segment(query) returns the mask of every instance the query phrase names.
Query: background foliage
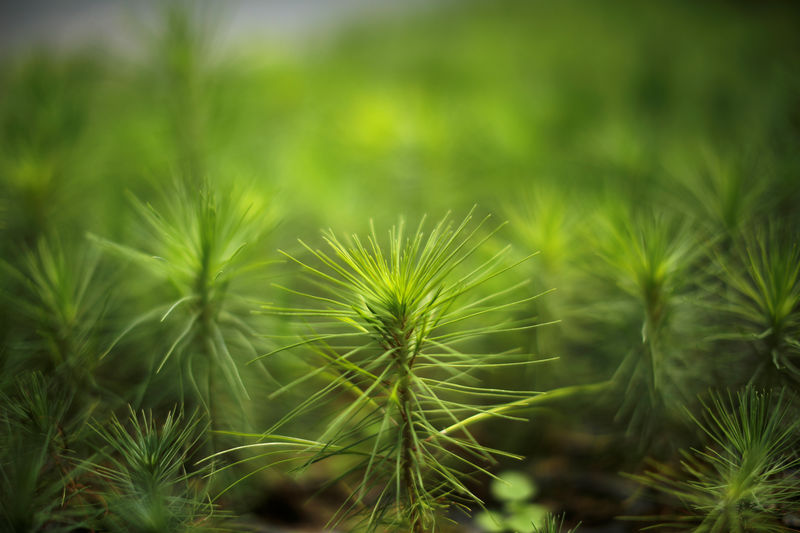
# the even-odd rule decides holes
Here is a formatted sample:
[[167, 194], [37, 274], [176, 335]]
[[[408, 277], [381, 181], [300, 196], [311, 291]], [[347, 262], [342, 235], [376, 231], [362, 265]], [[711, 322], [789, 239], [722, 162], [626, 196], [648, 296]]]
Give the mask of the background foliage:
[[[558, 321], [552, 325], [473, 340], [463, 349], [488, 354], [514, 347], [551, 363], [486, 370], [481, 385], [494, 389], [549, 391], [520, 421], [490, 420], [472, 430], [480, 443], [528, 458], [490, 467], [494, 473], [514, 469], [537, 481], [537, 506], [565, 514], [563, 528], [639, 528], [643, 523], [612, 521], [619, 515], [662, 515], [677, 528], [698, 512], [616, 475], [625, 470], [646, 481], [647, 456], [680, 473], [678, 448], [723, 446], [702, 418], [705, 404], [723, 412], [727, 404], [708, 389], [785, 388], [780, 397], [792, 413], [800, 366], [800, 53], [800, 17], [794, 5], [777, 2], [503, 2], [444, 3], [416, 12], [353, 22], [325, 36], [288, 45], [267, 39], [223, 52], [214, 39], [225, 18], [223, 12], [176, 3], [165, 6], [156, 21], [128, 30], [141, 45], [123, 54], [95, 47], [58, 53], [44, 49], [5, 54], [0, 62], [0, 346], [2, 421], [0, 460], [4, 527], [20, 531], [120, 528], [126, 514], [148, 511], [116, 505], [137, 484], [122, 475], [132, 447], [156, 446], [147, 435], [162, 435], [171, 463], [156, 492], [170, 499], [149, 510], [173, 530], [244, 526], [262, 521], [318, 530], [349, 496], [347, 486], [332, 484], [306, 505], [306, 498], [348, 465], [341, 457], [293, 473], [281, 455], [268, 459], [246, 449], [197, 461], [243, 443], [234, 433], [262, 433], [325, 384], [324, 372], [277, 396], [273, 393], [316, 368], [290, 350], [247, 364], [296, 340], [302, 329], [284, 317], [252, 311], [306, 306], [296, 292], [320, 292], [278, 248], [306, 263], [312, 256], [296, 239], [320, 249], [322, 227], [338, 235], [386, 231], [402, 217], [412, 225], [453, 212], [458, 221], [477, 203], [476, 214], [510, 222], [488, 238], [464, 267], [481, 265], [510, 243], [510, 264], [539, 250], [540, 254], [475, 289], [486, 297], [525, 282], [522, 299], [555, 288], [554, 292], [502, 311], [509, 323]], [[764, 527], [784, 527], [798, 500], [787, 481]], [[333, 404], [323, 415], [293, 417], [281, 431], [299, 435], [338, 412]], [[507, 512], [480, 475], [469, 486], [496, 514]], [[459, 514], [457, 529], [477, 523]]]

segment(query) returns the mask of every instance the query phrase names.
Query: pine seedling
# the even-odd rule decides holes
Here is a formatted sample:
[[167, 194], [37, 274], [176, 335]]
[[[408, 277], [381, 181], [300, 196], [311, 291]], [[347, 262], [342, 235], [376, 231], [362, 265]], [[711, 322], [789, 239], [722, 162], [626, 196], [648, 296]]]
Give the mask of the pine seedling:
[[700, 418], [689, 415], [710, 441], [704, 450], [692, 449], [683, 453], [682, 471], [677, 473], [665, 466], [633, 478], [646, 485], [678, 499], [687, 512], [664, 526], [690, 530], [698, 533], [739, 533], [752, 532], [775, 533], [789, 531], [780, 521], [781, 514], [796, 504], [800, 494], [800, 478], [796, 475], [800, 460], [796, 454], [798, 419], [786, 392], [765, 392], [749, 388], [735, 394], [712, 393]]
[[[176, 324], [167, 348], [154, 363], [153, 373], [157, 373], [172, 359], [176, 359], [181, 372], [181, 391], [183, 395], [183, 379], [187, 378], [196, 396], [210, 414], [212, 427], [216, 425], [219, 418], [214, 400], [218, 377], [222, 376], [232, 397], [239, 403], [248, 396], [235, 359], [236, 349], [256, 356], [253, 331], [246, 321], [249, 305], [245, 296], [231, 289], [233, 282], [252, 269], [264, 264], [246, 260], [245, 250], [262, 236], [269, 218], [244, 201], [245, 197], [234, 194], [218, 195], [206, 184], [195, 191], [186, 184], [177, 184], [165, 202], [166, 208], [159, 210], [134, 198], [133, 204], [141, 218], [145, 243], [142, 250], [96, 238], [104, 246], [133, 261], [172, 290], [169, 300], [139, 316], [119, 336], [118, 341], [135, 327], [143, 323]], [[198, 378], [204, 375], [207, 379], [204, 388]]]
[[700, 152], [699, 161], [692, 157], [685, 168], [675, 168], [673, 173], [677, 179], [677, 203], [688, 202], [687, 208], [697, 216], [699, 220], [707, 223], [711, 232], [719, 236], [723, 245], [730, 243], [743, 227], [753, 222], [759, 212], [769, 208], [767, 192], [770, 188], [770, 178], [753, 180], [751, 175], [755, 172], [763, 174], [763, 169], [746, 168], [750, 165], [743, 154], [725, 154], [724, 158], [717, 150], [707, 147]]
[[696, 246], [685, 227], [675, 221], [656, 216], [638, 216], [630, 214], [613, 213], [606, 226], [608, 230], [600, 252], [609, 265], [613, 268], [618, 286], [641, 304], [641, 337], [643, 342], [656, 338], [669, 321], [675, 296], [680, 291], [687, 269], [696, 250]]
[[36, 335], [21, 342], [19, 351], [25, 355], [25, 362], [19, 362], [18, 366], [30, 366], [33, 361], [39, 369], [57, 374], [78, 391], [83, 384], [97, 388], [93, 373], [98, 361], [96, 332], [107, 306], [107, 287], [98, 274], [99, 253], [87, 246], [80, 248], [66, 248], [59, 239], [40, 239], [35, 249], [22, 253], [22, 266], [18, 269], [3, 262], [4, 270], [24, 288], [23, 297], [15, 298], [13, 304], [25, 321], [21, 328]]
[[98, 488], [108, 509], [100, 521], [103, 527], [116, 531], [164, 533], [207, 530], [211, 528], [214, 509], [206, 492], [206, 484], [202, 479], [208, 469], [188, 470], [186, 466], [193, 451], [199, 446], [201, 435], [206, 431], [197, 412], [186, 418], [177, 408], [169, 412], [160, 425], [151, 412], [138, 414], [131, 409], [126, 425], [114, 415], [106, 425], [96, 424], [92, 427], [104, 445], [100, 450], [98, 461], [87, 466], [100, 481]]
[[721, 309], [734, 319], [735, 331], [728, 331], [723, 337], [752, 341], [759, 360], [757, 368], [750, 380], [754, 384], [770, 366], [796, 381], [800, 381], [800, 250], [795, 239], [786, 238], [793, 235], [781, 235], [776, 226], [748, 236], [743, 239], [739, 253], [739, 266], [734, 266], [731, 261], [721, 261], [725, 282], [730, 290], [726, 292], [726, 300]]
[[39, 372], [17, 377], [15, 387], [7, 393], [0, 393], [0, 529], [7, 531], [70, 531], [84, 527], [91, 511], [83, 502], [83, 490], [77, 480], [79, 471], [74, 466], [71, 454], [72, 448], [80, 439], [79, 432], [84, 417], [66, 415], [72, 403], [72, 395], [47, 382]]
[[515, 320], [503, 311], [528, 303], [538, 296], [518, 297], [525, 283], [482, 294], [476, 289], [514, 266], [503, 263], [508, 246], [474, 268], [468, 265], [475, 251], [495, 233], [478, 237], [483, 222], [470, 230], [471, 213], [458, 225], [444, 218], [425, 236], [424, 221], [408, 236], [402, 222], [389, 231], [388, 248], [383, 248], [373, 227], [365, 242], [356, 235], [341, 242], [331, 230], [323, 234], [332, 254], [303, 244], [317, 264], [284, 254], [303, 268], [325, 294], [292, 292], [317, 304], [307, 308], [266, 307], [265, 312], [303, 318], [311, 328], [310, 336], [264, 357], [289, 349], [294, 353], [307, 346], [320, 365], [277, 393], [316, 378], [323, 383], [297, 407], [259, 438], [269, 440], [251, 446], [276, 446], [280, 441], [272, 433], [299, 415], [331, 403], [337, 412], [312, 444], [288, 443], [310, 455], [307, 465], [331, 456], [352, 457], [354, 462], [344, 475], [332, 481], [356, 478], [349, 497], [329, 523], [336, 524], [353, 514], [363, 516], [358, 525], [372, 532], [382, 527], [418, 532], [438, 530], [443, 511], [449, 506], [464, 507], [481, 501], [464, 483], [473, 473], [491, 474], [482, 465], [492, 464], [495, 456], [518, 457], [480, 444], [469, 430], [474, 423], [490, 419], [520, 420], [511, 413], [528, 407], [537, 399], [536, 392], [494, 389], [481, 386], [481, 373], [499, 367], [530, 365], [539, 361], [512, 353], [475, 353], [476, 341], [489, 336], [538, 327], [531, 319]]
[[630, 428], [647, 425], [660, 418], [653, 413], [663, 413], [668, 406], [689, 396], [687, 389], [692, 377], [683, 373], [679, 355], [683, 350], [674, 349], [680, 340], [686, 341], [686, 333], [698, 325], [690, 323], [693, 311], [685, 306], [686, 296], [692, 288], [688, 282], [697, 272], [691, 270], [702, 249], [685, 223], [657, 215], [635, 215], [625, 210], [611, 209], [605, 226], [607, 230], [599, 244], [600, 253], [610, 268], [609, 276], [636, 306], [635, 318], [641, 325], [640, 343], [629, 352], [617, 371], [614, 380], [625, 388], [623, 392], [625, 400], [620, 409], [620, 416], [630, 416]]
[[541, 251], [540, 255], [536, 262], [531, 263], [526, 274], [532, 278], [537, 290], [558, 289], [554, 297], [535, 301], [531, 311], [545, 319], [562, 319], [557, 328], [548, 328], [536, 331], [531, 340], [536, 347], [535, 351], [559, 352], [562, 337], [580, 335], [579, 331], [565, 331], [566, 324], [575, 322], [564, 319], [577, 309], [568, 302], [582, 291], [575, 267], [580, 251], [587, 249], [577, 241], [577, 228], [581, 215], [575, 205], [568, 200], [563, 193], [552, 188], [539, 186], [532, 191], [521, 195], [524, 200], [504, 210], [509, 220], [509, 226], [525, 249]]
[[527, 247], [541, 252], [541, 268], [544, 275], [559, 276], [574, 263], [575, 255], [581, 248], [575, 244], [576, 230], [580, 215], [575, 212], [574, 198], [567, 198], [563, 192], [551, 187], [538, 186], [533, 192], [522, 195], [523, 201], [514, 206], [510, 206], [505, 209], [512, 227]]

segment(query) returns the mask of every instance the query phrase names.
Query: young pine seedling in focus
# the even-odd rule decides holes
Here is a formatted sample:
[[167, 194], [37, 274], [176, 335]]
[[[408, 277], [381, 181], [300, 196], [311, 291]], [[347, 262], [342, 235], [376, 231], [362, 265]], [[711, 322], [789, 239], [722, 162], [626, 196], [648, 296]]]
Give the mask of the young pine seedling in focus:
[[[282, 444], [301, 453], [308, 465], [334, 455], [353, 459], [346, 472], [330, 482], [355, 480], [347, 500], [329, 522], [332, 526], [356, 514], [362, 518], [352, 527], [374, 531], [383, 529], [423, 532], [437, 531], [448, 506], [465, 508], [482, 502], [464, 482], [476, 473], [492, 476], [485, 468], [497, 456], [520, 457], [481, 445], [469, 430], [475, 422], [491, 419], [521, 420], [514, 414], [531, 406], [539, 396], [535, 392], [485, 388], [480, 379], [494, 368], [526, 365], [541, 362], [513, 351], [482, 353], [474, 348], [488, 337], [538, 327], [530, 318], [517, 319], [507, 311], [523, 305], [538, 296], [521, 295], [525, 282], [498, 290], [489, 289], [490, 281], [516, 265], [503, 263], [508, 246], [487, 259], [473, 262], [476, 252], [497, 230], [478, 237], [485, 220], [470, 229], [471, 213], [459, 225], [443, 218], [426, 236], [423, 222], [408, 236], [402, 222], [389, 232], [388, 247], [383, 247], [374, 227], [365, 241], [355, 235], [341, 242], [330, 230], [323, 236], [331, 252], [318, 251], [301, 242], [315, 262], [286, 256], [304, 269], [321, 289], [319, 294], [290, 291], [317, 304], [301, 308], [266, 307], [265, 312], [301, 318], [310, 331], [306, 338], [262, 357], [289, 350], [299, 355], [304, 348], [316, 359], [316, 367], [275, 394], [312, 380], [318, 383], [304, 401], [262, 435], [249, 435], [263, 441], [248, 446], [272, 449]], [[289, 438], [273, 433], [306, 412], [317, 412], [325, 406], [336, 412], [313, 441]], [[273, 450], [256, 457], [273, 456]]]

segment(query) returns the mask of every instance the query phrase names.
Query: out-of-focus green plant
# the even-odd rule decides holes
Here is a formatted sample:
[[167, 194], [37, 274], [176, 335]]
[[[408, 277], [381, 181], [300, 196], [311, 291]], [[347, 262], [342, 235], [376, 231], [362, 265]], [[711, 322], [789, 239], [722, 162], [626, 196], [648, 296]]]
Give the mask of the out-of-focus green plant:
[[[157, 373], [173, 358], [177, 358], [182, 377], [180, 386], [183, 392], [183, 377], [187, 378], [198, 398], [210, 414], [213, 428], [219, 421], [215, 400], [219, 378], [224, 379], [229, 393], [239, 402], [248, 396], [235, 359], [236, 349], [254, 358], [256, 337], [246, 321], [249, 309], [248, 295], [237, 291], [235, 285], [247, 272], [265, 263], [257, 259], [248, 259], [245, 248], [258, 242], [271, 220], [261, 205], [254, 205], [244, 196], [231, 192], [224, 195], [218, 194], [206, 184], [196, 189], [179, 182], [165, 200], [165, 207], [159, 210], [134, 198], [133, 202], [142, 222], [142, 248], [137, 248], [98, 239], [103, 246], [132, 260], [170, 290], [164, 294], [166, 302], [140, 315], [121, 333], [120, 339], [136, 326], [146, 322], [167, 324], [168, 319], [179, 325], [153, 369]], [[197, 382], [202, 372], [206, 378], [205, 388]]]
[[669, 325], [675, 301], [683, 284], [687, 282], [687, 271], [693, 257], [697, 255], [698, 243], [694, 242], [685, 224], [662, 216], [635, 215], [612, 210], [608, 211], [609, 223], [605, 226], [609, 230], [601, 244], [600, 253], [612, 268], [618, 285], [624, 291], [638, 301], [642, 312], [641, 338], [644, 343], [657, 339], [663, 328]]
[[284, 388], [290, 388], [317, 378], [323, 380], [305, 400], [259, 438], [270, 440], [253, 446], [277, 446], [272, 432], [301, 413], [319, 409], [346, 394], [347, 404], [331, 406], [339, 412], [325, 424], [323, 433], [310, 444], [292, 442], [310, 455], [309, 464], [331, 456], [353, 457], [355, 461], [339, 479], [359, 477], [347, 501], [330, 521], [335, 524], [358, 511], [364, 512], [362, 525], [372, 532], [384, 526], [418, 532], [436, 530], [444, 509], [481, 501], [464, 484], [463, 476], [486, 471], [480, 464], [492, 461], [494, 455], [516, 456], [480, 445], [468, 430], [473, 423], [492, 418], [519, 419], [510, 413], [528, 407], [537, 397], [533, 392], [483, 388], [480, 382], [480, 373], [496, 368], [527, 365], [538, 361], [508, 352], [474, 353], [472, 341], [494, 335], [538, 327], [529, 318], [514, 320], [501, 311], [530, 301], [537, 296], [519, 296], [520, 285], [483, 295], [474, 289], [513, 267], [502, 262], [508, 246], [477, 266], [468, 263], [473, 253], [494, 233], [478, 238], [479, 225], [469, 230], [472, 214], [456, 226], [444, 218], [425, 236], [423, 223], [408, 235], [402, 222], [389, 232], [388, 248], [383, 248], [374, 229], [365, 242], [355, 235], [343, 243], [331, 231], [324, 235], [333, 255], [305, 246], [319, 265], [288, 256], [313, 277], [326, 294], [300, 294], [319, 305], [311, 308], [266, 308], [266, 312], [301, 317], [312, 322], [309, 337], [269, 354], [308, 347], [320, 360], [319, 366]]
[[[796, 453], [798, 421], [796, 410], [786, 392], [764, 392], [749, 388], [735, 394], [712, 393], [701, 417], [690, 416], [710, 441], [704, 450], [693, 449], [683, 452], [682, 468], [679, 473], [662, 464], [658, 469], [633, 478], [646, 485], [678, 499], [687, 513], [663, 525], [705, 533], [785, 532], [789, 530], [781, 522], [781, 513], [791, 509], [800, 497], [800, 477], [796, 474], [800, 461]], [[655, 520], [663, 520], [667, 517], [651, 517]]]
[[[569, 305], [570, 299], [580, 290], [577, 275], [577, 260], [585, 249], [578, 239], [577, 223], [581, 217], [580, 206], [575, 206], [565, 197], [565, 193], [552, 186], [539, 186], [522, 196], [522, 200], [506, 208], [510, 229], [521, 243], [524, 250], [534, 250], [540, 252], [540, 259], [532, 263], [524, 274], [529, 277], [537, 290], [543, 291], [556, 288], [554, 296], [532, 302], [532, 313], [546, 320], [564, 320], [567, 314], [574, 311]], [[532, 332], [537, 352], [558, 353], [561, 346], [555, 341], [565, 324], [561, 321], [556, 328], [546, 328]]]
[[507, 471], [499, 474], [497, 478], [492, 481], [491, 488], [492, 496], [503, 504], [503, 512], [492, 511], [488, 510], [478, 513], [475, 518], [477, 524], [485, 531], [499, 533], [507, 531], [512, 531], [516, 533], [533, 533], [537, 531], [537, 527], [544, 526], [548, 512], [547, 508], [530, 502], [537, 496], [538, 488], [528, 476], [523, 473], [515, 471]]
[[[692, 311], [686, 304], [686, 296], [700, 271], [691, 269], [704, 247], [694, 237], [687, 223], [667, 216], [635, 214], [624, 208], [618, 209], [611, 208], [606, 213], [605, 231], [599, 244], [601, 254], [610, 268], [609, 275], [621, 290], [636, 302], [635, 320], [641, 324], [640, 344], [631, 349], [619, 367], [615, 380], [623, 389], [624, 399], [620, 412], [630, 416], [631, 427], [641, 427], [659, 419], [654, 413], [670, 413], [670, 408], [690, 396], [688, 388], [695, 377], [686, 373], [680, 358], [682, 351], [674, 349], [687, 341], [687, 331], [680, 324], [698, 327], [691, 323]], [[689, 328], [688, 335], [697, 333]]]
[[[89, 122], [89, 112], [99, 73], [98, 63], [90, 57], [53, 58], [44, 53], [37, 53], [20, 60], [4, 63], [2, 70], [13, 74], [0, 77], [0, 92], [3, 96], [0, 106], [0, 196], [6, 200], [8, 241], [35, 247], [36, 241], [59, 225], [68, 222], [75, 225], [84, 223], [86, 192], [79, 193], [85, 183], [76, 171], [87, 157], [79, 150]], [[7, 244], [0, 239], [0, 246]]]
[[206, 491], [208, 483], [202, 479], [208, 472], [208, 468], [192, 469], [191, 459], [206, 429], [198, 412], [186, 418], [176, 408], [167, 414], [162, 423], [158, 423], [151, 412], [138, 415], [131, 409], [126, 425], [113, 415], [106, 424], [95, 423], [92, 427], [104, 444], [94, 463], [87, 466], [99, 481], [98, 490], [108, 508], [98, 523], [109, 530], [143, 533], [163, 533], [212, 530], [215, 510]]
[[7, 393], [0, 394], [0, 524], [5, 531], [69, 531], [85, 527], [93, 511], [83, 499], [84, 491], [78, 480], [79, 469], [75, 468], [72, 452], [81, 438], [80, 431], [85, 418], [81, 415], [68, 416], [73, 396], [60, 387], [48, 383], [41, 373], [31, 373], [18, 378], [14, 387]]
[[24, 318], [19, 329], [36, 335], [32, 338], [23, 338], [17, 355], [6, 371], [13, 371], [15, 367], [34, 367], [57, 374], [76, 391], [85, 386], [97, 388], [94, 371], [99, 359], [97, 329], [106, 309], [109, 296], [107, 284], [97, 272], [99, 254], [89, 246], [65, 247], [59, 239], [40, 239], [35, 249], [22, 253], [22, 265], [19, 270], [4, 262], [5, 271], [24, 288], [24, 296], [6, 305], [15, 307]]
[[208, 83], [208, 59], [212, 50], [209, 44], [212, 34], [209, 17], [204, 14], [202, 8], [183, 2], [171, 2], [163, 6], [158, 34], [152, 36], [153, 47], [151, 64], [156, 66], [154, 81], [159, 99], [155, 101], [162, 106], [163, 114], [167, 119], [171, 157], [185, 175], [202, 176], [207, 172], [208, 117], [209, 113], [208, 98], [212, 92]]
[[797, 381], [800, 381], [800, 252], [794, 232], [782, 233], [775, 227], [747, 235], [741, 242], [738, 255], [732, 260], [719, 260], [728, 290], [723, 293], [725, 300], [722, 309], [733, 320], [724, 325], [729, 330], [723, 337], [751, 341], [758, 358], [757, 367], [750, 380], [751, 384], [769, 376], [764, 373], [771, 366]]
[[558, 276], [564, 268], [575, 268], [575, 258], [581, 250], [576, 244], [577, 230], [582, 205], [576, 205], [575, 199], [568, 198], [565, 191], [561, 190], [554, 185], [548, 185], [539, 185], [532, 191], [522, 197], [522, 201], [515, 197], [516, 203], [506, 208], [511, 229], [516, 233], [529, 249], [541, 252], [540, 269], [545, 275]]
[[[706, 223], [711, 234], [720, 236], [724, 243], [729, 242], [744, 228], [754, 223], [760, 211], [768, 208], [767, 193], [770, 189], [770, 179], [763, 176], [765, 171], [761, 169], [749, 168], [744, 155], [731, 153], [706, 147], [701, 153], [700, 157], [690, 157], [675, 169], [677, 179], [670, 192], [676, 196], [675, 201], [688, 203], [688, 211], [694, 215], [698, 221]], [[759, 173], [759, 179], [753, 179], [752, 173]]]

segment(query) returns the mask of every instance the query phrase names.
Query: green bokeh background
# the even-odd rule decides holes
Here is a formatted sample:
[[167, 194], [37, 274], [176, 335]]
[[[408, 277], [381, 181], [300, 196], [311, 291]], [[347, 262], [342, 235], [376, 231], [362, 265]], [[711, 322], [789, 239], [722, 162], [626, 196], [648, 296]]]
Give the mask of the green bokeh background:
[[[0, 60], [0, 254], [11, 268], [23, 268], [23, 254], [42, 238], [60, 239], [70, 251], [93, 246], [86, 233], [135, 246], [143, 240], [128, 194], [163, 208], [161, 196], [175, 179], [205, 179], [220, 191], [238, 190], [272, 228], [249, 252], [262, 261], [280, 260], [279, 249], [302, 255], [298, 237], [317, 246], [321, 227], [343, 234], [367, 232], [370, 219], [382, 231], [402, 217], [413, 224], [424, 215], [435, 221], [451, 211], [458, 220], [473, 207], [505, 226], [484, 248], [487, 256], [510, 242], [515, 258], [541, 251], [487, 291], [527, 278], [531, 293], [557, 289], [522, 311], [560, 324], [480, 345], [486, 352], [515, 345], [540, 356], [559, 356], [560, 360], [534, 370], [486, 376], [487, 383], [513, 388], [544, 390], [607, 381], [642, 341], [642, 300], [627, 285], [635, 276], [615, 249], [615, 219], [651, 240], [659, 232], [701, 250], [664, 288], [676, 315], [668, 336], [681, 392], [669, 393], [676, 408], [710, 387], [739, 387], [754, 374], [749, 347], [708, 333], [723, 322], [713, 305], [728, 291], [714, 260], [736, 258], [738, 242], [770, 230], [786, 242], [796, 242], [800, 208], [800, 11], [790, 2], [454, 1], [390, 16], [359, 18], [323, 35], [281, 44], [278, 40], [253, 38], [222, 50], [214, 37], [225, 21], [224, 6], [167, 5], [152, 27], [129, 30], [139, 44], [132, 51], [23, 49]], [[584, 402], [556, 414], [543, 413], [529, 424], [489, 424], [483, 433], [487, 443], [537, 458], [556, 448], [565, 428], [622, 444], [593, 462], [611, 476], [619, 467], [634, 470], [647, 453], [665, 455], [676, 447], [634, 442], [624, 410], [586, 417]], [[97, 353], [129, 321], [157, 299], [148, 280], [132, 267], [104, 255], [99, 272], [110, 280], [108, 322], [98, 334]], [[169, 342], [155, 331], [139, 333], [98, 364], [97, 380], [115, 386], [118, 396], [106, 409], [121, 409], [146, 377], [151, 355]], [[5, 276], [0, 356], [7, 372], [46, 369], [27, 340], [37, 327], [15, 315], [15, 299], [26, 297], [13, 277]], [[241, 284], [251, 298], [266, 302], [290, 298], [270, 284], [303, 284], [294, 265], [280, 262], [265, 266]], [[274, 383], [249, 375], [253, 404], [245, 407], [256, 427], [277, 417], [295, 400], [263, 401]], [[144, 404], [162, 409], [180, 398], [168, 368]], [[282, 473], [265, 473], [242, 492], [260, 493], [282, 485]], [[305, 368], [287, 356], [269, 369], [280, 382]], [[265, 319], [256, 326], [267, 332], [290, 331], [290, 326]], [[233, 508], [242, 513], [260, 499], [243, 497]]]

